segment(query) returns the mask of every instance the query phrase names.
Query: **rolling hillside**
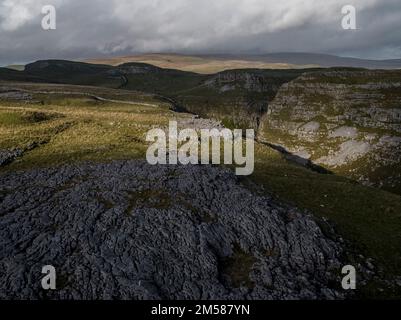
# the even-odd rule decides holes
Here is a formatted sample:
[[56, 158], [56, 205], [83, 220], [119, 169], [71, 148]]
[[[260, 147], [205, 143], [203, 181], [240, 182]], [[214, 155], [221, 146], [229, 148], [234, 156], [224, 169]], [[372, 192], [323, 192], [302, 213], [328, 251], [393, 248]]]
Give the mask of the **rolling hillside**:
[[[63, 197], [70, 188], [83, 188], [88, 198], [95, 194], [94, 202], [97, 212], [117, 210], [121, 213], [148, 206], [158, 210], [171, 210], [170, 189], [156, 193], [136, 192], [119, 201], [121, 190], [115, 193], [109, 191], [110, 185], [99, 184], [98, 189], [94, 194], [85, 177], [92, 175], [92, 169], [82, 169], [81, 164], [89, 161], [96, 164], [118, 160], [143, 159], [146, 146], [144, 135], [149, 128], [166, 126], [169, 119], [176, 119], [184, 126], [217, 126], [221, 120], [228, 127], [254, 127], [258, 132], [258, 140], [255, 147], [255, 171], [252, 176], [239, 182], [260, 193], [311, 213], [326, 237], [333, 237], [334, 229], [349, 260], [355, 261], [367, 277], [363, 279], [363, 289], [357, 293], [362, 296], [399, 296], [399, 287], [392, 285], [393, 279], [398, 277], [401, 264], [399, 217], [401, 201], [397, 194], [399, 163], [397, 138], [399, 126], [399, 71], [372, 71], [345, 68], [297, 70], [232, 70], [210, 75], [203, 75], [178, 70], [164, 69], [142, 63], [129, 63], [115, 67], [111, 66], [49, 60], [28, 65], [24, 72], [0, 68], [0, 153], [1, 171], [14, 179], [13, 171], [43, 169], [39, 175], [46, 176], [48, 167], [75, 164], [56, 176], [66, 181], [65, 185], [54, 191], [54, 197]], [[256, 252], [236, 248], [222, 265], [223, 274], [228, 277], [227, 284], [233, 286], [244, 283], [252, 289], [253, 278], [249, 276]], [[214, 225], [215, 213], [206, 215], [181, 202], [176, 205], [189, 214], [194, 214], [207, 225]], [[0, 197], [6, 200], [8, 211], [15, 203], [9, 199], [24, 199], [18, 192], [19, 185], [16, 190], [1, 189]], [[367, 153], [356, 159], [346, 156], [349, 151], [351, 156], [368, 144], [374, 151], [375, 158], [366, 157]], [[338, 160], [338, 151], [352, 171], [331, 166], [329, 156]], [[372, 187], [355, 182], [363, 173], [373, 169]], [[124, 167], [136, 169], [138, 164], [118, 163], [112, 171], [111, 183], [121, 178], [114, 169]], [[323, 166], [338, 174], [328, 174], [314, 169], [311, 163]], [[70, 181], [68, 177], [77, 170], [82, 173], [82, 180]], [[187, 113], [174, 111], [190, 111], [218, 121], [202, 119]], [[285, 221], [292, 222], [294, 210], [290, 212]], [[42, 206], [55, 205], [43, 198]], [[39, 192], [45, 197], [49, 189], [45, 187]], [[390, 149], [380, 149], [381, 144], [386, 144]], [[37, 190], [35, 185], [29, 185], [30, 191]], [[270, 250], [269, 256], [274, 262], [275, 256]], [[328, 162], [318, 162], [323, 156]], [[166, 179], [175, 174], [169, 171]], [[286, 148], [286, 152], [276, 147]]]
[[48, 82], [124, 89], [150, 93], [171, 104], [174, 111], [184, 111], [221, 121], [228, 128], [254, 128], [260, 140], [280, 148], [294, 156], [301, 163], [319, 166], [369, 185], [375, 186], [401, 194], [400, 155], [401, 136], [400, 117], [401, 92], [400, 87], [401, 71], [372, 70], [349, 68], [271, 70], [257, 69], [230, 70], [208, 75], [163, 68], [143, 63], [130, 63], [114, 66], [56, 60], [40, 61], [27, 65], [24, 71], [0, 69], [0, 79], [17, 81]]

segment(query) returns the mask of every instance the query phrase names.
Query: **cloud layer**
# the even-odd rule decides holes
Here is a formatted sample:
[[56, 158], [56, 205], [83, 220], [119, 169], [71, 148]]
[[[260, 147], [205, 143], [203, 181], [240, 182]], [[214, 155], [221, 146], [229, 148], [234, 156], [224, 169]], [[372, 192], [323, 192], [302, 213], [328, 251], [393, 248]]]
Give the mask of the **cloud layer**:
[[[401, 57], [401, 2], [397, 0], [355, 0], [343, 2], [339, 0], [288, 0], [284, 1], [266, 0], [84, 0], [0, 0], [0, 64], [48, 58], [73, 58], [96, 57], [104, 55], [123, 55], [145, 52], [224, 53], [255, 53], [289, 51], [316, 52], [379, 58]], [[41, 29], [42, 5], [53, 4], [57, 10], [57, 31], [45, 31]], [[357, 9], [357, 30], [342, 30], [341, 25], [341, 7], [347, 4], [353, 4]]]

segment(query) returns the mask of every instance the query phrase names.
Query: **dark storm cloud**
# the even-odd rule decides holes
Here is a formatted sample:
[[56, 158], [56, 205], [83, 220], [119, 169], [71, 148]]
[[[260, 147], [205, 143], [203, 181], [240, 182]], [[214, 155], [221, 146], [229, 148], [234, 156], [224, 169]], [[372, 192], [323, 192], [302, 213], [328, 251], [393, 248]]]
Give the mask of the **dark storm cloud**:
[[[275, 0], [202, 0], [85, 0], [1, 0], [0, 5], [0, 64], [29, 61], [48, 58], [74, 58], [97, 57], [104, 55], [123, 55], [144, 52], [232, 53], [254, 53], [290, 51], [316, 52], [378, 58], [401, 58], [401, 0], [328, 0], [324, 1], [312, 0], [289, 0], [279, 2]], [[57, 10], [57, 29], [53, 31], [45, 31], [41, 29], [41, 7], [47, 4], [53, 4]], [[355, 5], [357, 12], [357, 30], [342, 30], [341, 25], [341, 7], [347, 4]]]

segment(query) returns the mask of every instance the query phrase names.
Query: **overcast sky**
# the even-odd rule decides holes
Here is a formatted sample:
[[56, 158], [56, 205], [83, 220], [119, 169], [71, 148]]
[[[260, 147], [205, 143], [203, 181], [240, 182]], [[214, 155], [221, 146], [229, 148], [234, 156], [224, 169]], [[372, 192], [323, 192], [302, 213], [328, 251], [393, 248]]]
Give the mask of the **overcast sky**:
[[[0, 0], [0, 64], [27, 62], [40, 59], [55, 58], [72, 59], [151, 52], [203, 53], [243, 53], [300, 52], [327, 53], [366, 58], [401, 58], [401, 0], [222, 0]], [[45, 31], [41, 29], [42, 5], [53, 4], [57, 10], [57, 29], [53, 31]], [[342, 15], [341, 7], [348, 4], [354, 5], [357, 10], [357, 30], [343, 30], [341, 26]]]

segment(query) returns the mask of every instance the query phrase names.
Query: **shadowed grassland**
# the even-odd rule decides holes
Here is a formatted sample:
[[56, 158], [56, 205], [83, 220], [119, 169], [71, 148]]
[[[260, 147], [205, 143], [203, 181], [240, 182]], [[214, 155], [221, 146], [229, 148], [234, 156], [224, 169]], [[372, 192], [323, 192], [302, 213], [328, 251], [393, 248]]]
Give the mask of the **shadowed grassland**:
[[[346, 178], [331, 174], [319, 174], [302, 167], [287, 162], [275, 151], [258, 144], [255, 149], [255, 173], [250, 177], [252, 181], [264, 187], [266, 191], [270, 192], [280, 199], [307, 210], [317, 217], [328, 219], [334, 226], [339, 235], [346, 239], [356, 252], [362, 253], [366, 257], [373, 258], [376, 265], [380, 270], [382, 278], [391, 279], [395, 276], [401, 276], [401, 196], [379, 189], [363, 186]], [[378, 283], [370, 283], [358, 294], [370, 297], [383, 297], [387, 295], [391, 297], [401, 297], [401, 292], [394, 292], [383, 282]], [[384, 289], [385, 294], [379, 290]], [[349, 261], [351, 265], [354, 261]]]

